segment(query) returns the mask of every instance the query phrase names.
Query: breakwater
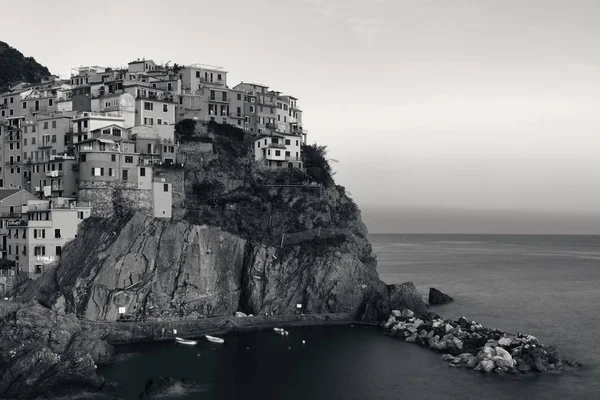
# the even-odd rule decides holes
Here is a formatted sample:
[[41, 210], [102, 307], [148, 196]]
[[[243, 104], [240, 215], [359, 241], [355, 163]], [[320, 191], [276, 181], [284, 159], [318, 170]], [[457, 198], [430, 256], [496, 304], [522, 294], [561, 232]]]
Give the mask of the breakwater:
[[393, 310], [387, 321], [381, 324], [387, 335], [401, 339], [409, 343], [414, 343], [438, 352], [444, 353], [441, 358], [449, 363], [450, 367], [465, 367], [486, 373], [510, 373], [515, 374], [533, 372], [557, 371], [582, 366], [580, 362], [574, 362], [561, 358], [556, 347], [542, 345], [535, 336], [530, 335], [506, 333], [500, 330], [487, 328], [474, 321], [470, 321], [463, 317], [457, 320], [443, 319], [437, 314], [429, 312], [416, 316], [410, 309]]

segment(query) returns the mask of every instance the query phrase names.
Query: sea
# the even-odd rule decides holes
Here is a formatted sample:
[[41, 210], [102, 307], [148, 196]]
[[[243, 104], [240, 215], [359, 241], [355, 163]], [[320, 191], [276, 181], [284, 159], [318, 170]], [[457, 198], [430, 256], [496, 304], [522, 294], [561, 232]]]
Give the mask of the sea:
[[369, 237], [377, 255], [379, 276], [387, 283], [413, 281], [426, 300], [430, 286], [453, 296], [455, 302], [431, 309], [444, 317], [457, 318], [463, 316], [487, 326], [511, 332], [532, 334], [545, 344], [557, 345], [563, 357], [582, 362], [585, 367], [579, 371], [522, 376], [487, 376], [464, 369], [451, 368], [440, 360], [440, 355], [418, 346], [384, 336], [378, 328], [361, 326], [293, 328], [288, 336], [282, 337], [270, 331], [225, 335], [226, 345], [216, 345], [202, 340], [195, 348], [167, 343], [138, 344], [118, 348], [121, 361], [99, 370], [104, 376], [119, 383], [122, 399], [136, 399], [147, 379], [162, 375], [193, 380], [199, 384], [197, 391], [182, 391], [173, 395], [172, 399], [342, 399], [346, 400], [391, 399], [436, 400], [444, 399], [487, 400], [531, 399], [600, 399], [600, 236], [514, 235], [428, 235], [374, 234]]

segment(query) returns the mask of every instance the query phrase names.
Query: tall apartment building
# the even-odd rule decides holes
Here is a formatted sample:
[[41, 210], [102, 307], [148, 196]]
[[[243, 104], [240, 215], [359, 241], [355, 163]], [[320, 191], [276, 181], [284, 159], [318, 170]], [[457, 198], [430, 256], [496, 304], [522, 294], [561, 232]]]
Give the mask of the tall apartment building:
[[12, 216], [6, 219], [4, 227], [0, 231], [3, 258], [14, 261], [19, 274], [32, 278], [38, 277], [49, 267], [55, 266], [59, 263], [63, 247], [66, 243], [75, 238], [79, 224], [91, 215], [91, 208], [89, 204], [81, 204], [71, 198], [56, 197], [48, 200], [28, 199], [18, 207], [14, 209]]

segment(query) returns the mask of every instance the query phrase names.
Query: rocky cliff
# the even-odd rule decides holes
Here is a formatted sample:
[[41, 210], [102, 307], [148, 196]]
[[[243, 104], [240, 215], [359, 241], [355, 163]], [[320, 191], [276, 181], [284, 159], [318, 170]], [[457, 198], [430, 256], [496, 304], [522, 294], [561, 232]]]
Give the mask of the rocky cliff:
[[177, 202], [177, 213], [182, 219], [170, 221], [154, 219], [140, 213], [120, 212], [118, 218], [85, 220], [76, 239], [64, 249], [61, 263], [53, 273], [34, 283], [21, 294], [24, 299], [37, 298], [55, 309], [72, 312], [91, 320], [116, 320], [123, 309], [134, 318], [190, 318], [243, 312], [247, 314], [288, 314], [296, 312], [299, 303], [306, 313], [351, 313], [359, 319], [376, 320], [387, 318], [391, 308], [406, 305], [417, 311], [425, 311], [425, 306], [413, 285], [395, 285], [388, 288], [378, 277], [375, 259], [359, 209], [342, 187], [334, 184], [322, 147], [311, 147], [308, 152], [314, 158], [305, 160], [309, 167], [304, 171], [293, 169], [267, 171], [255, 165], [250, 150], [253, 141], [244, 132], [229, 126], [211, 124], [199, 139], [213, 142], [208, 154], [206, 143], [193, 141], [186, 146], [184, 168], [180, 169], [182, 200]]
[[[65, 248], [62, 262], [53, 275], [36, 282], [21, 295], [26, 299], [36, 297], [56, 310], [72, 312], [91, 320], [116, 320], [119, 316], [119, 308], [124, 307], [128, 314], [138, 318], [197, 318], [203, 316], [230, 314], [240, 311], [250, 314], [287, 314], [295, 312], [297, 304], [302, 304], [303, 311], [311, 313], [354, 313], [358, 319], [382, 319], [391, 307], [388, 287], [380, 280], [374, 267], [364, 264], [355, 250], [356, 244], [340, 238], [310, 241], [283, 248], [271, 247], [227, 233], [216, 227], [194, 225], [184, 221], [176, 222], [162, 221], [138, 213], [121, 225], [98, 220], [85, 221], [76, 239]], [[407, 302], [410, 294], [394, 299], [395, 305]]]

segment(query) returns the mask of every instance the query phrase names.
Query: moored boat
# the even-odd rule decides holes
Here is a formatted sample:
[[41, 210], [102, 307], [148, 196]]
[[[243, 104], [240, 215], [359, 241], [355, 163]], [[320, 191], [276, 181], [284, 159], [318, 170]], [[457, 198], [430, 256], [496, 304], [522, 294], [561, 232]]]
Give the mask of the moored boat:
[[211, 342], [215, 343], [219, 343], [221, 344], [225, 343], [225, 340], [221, 338], [213, 336], [207, 335], [205, 335], [206, 339]]
[[196, 345], [197, 343], [197, 341], [195, 340], [189, 340], [178, 337], [175, 338], [176, 343], [178, 343], [186, 345]]
[[275, 327], [276, 328], [273, 328], [274, 331], [280, 334], [284, 334], [282, 333], [285, 332], [285, 330], [284, 329]]

